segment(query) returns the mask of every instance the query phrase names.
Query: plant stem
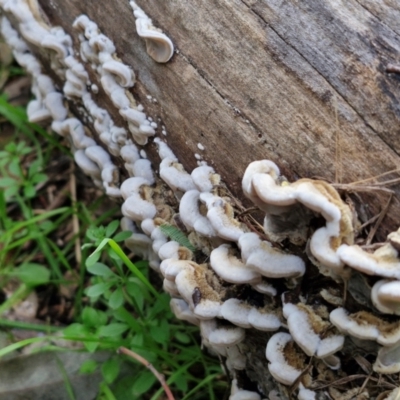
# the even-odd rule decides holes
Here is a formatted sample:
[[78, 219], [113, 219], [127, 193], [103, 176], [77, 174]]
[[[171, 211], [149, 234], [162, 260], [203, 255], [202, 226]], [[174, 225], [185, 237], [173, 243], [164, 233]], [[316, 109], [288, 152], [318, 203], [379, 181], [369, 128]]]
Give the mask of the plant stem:
[[146, 360], [146, 359], [134, 352], [124, 347], [120, 347], [118, 350], [118, 353], [121, 353], [130, 357], [138, 361], [151, 371], [161, 384], [167, 396], [168, 400], [175, 400], [173, 395], [169, 387], [166, 383], [163, 375], [158, 372], [151, 363]]

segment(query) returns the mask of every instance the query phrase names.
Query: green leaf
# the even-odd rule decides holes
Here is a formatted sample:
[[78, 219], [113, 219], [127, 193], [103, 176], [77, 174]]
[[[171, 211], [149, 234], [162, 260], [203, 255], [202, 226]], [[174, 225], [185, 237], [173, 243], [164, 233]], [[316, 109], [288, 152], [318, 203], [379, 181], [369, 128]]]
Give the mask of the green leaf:
[[9, 177], [3, 177], [5, 178], [0, 178], [0, 188], [8, 188], [11, 186], [13, 186], [18, 185], [18, 181], [13, 178]]
[[4, 190], [4, 196], [8, 199], [14, 196], [18, 193], [19, 189], [19, 186], [17, 185], [9, 187], [8, 188]]
[[117, 220], [115, 220], [108, 224], [108, 225], [106, 228], [105, 233], [105, 237], [110, 238], [111, 238], [114, 233], [115, 233], [119, 226], [119, 221]]
[[175, 378], [174, 383], [176, 385], [177, 389], [184, 393], [186, 393], [188, 390], [188, 380], [186, 376], [186, 375], [181, 374]]
[[45, 267], [39, 264], [33, 263], [24, 263], [19, 267], [13, 270], [10, 275], [14, 276], [20, 279], [24, 283], [28, 286], [35, 286], [47, 283], [49, 282], [50, 274], [49, 270]]
[[137, 284], [132, 282], [128, 282], [126, 285], [126, 290], [129, 295], [134, 299], [139, 309], [138, 311], [142, 312], [144, 307], [145, 299], [143, 293], [143, 289]]
[[73, 323], [71, 324], [63, 330], [63, 335], [67, 337], [69, 336], [71, 337], [78, 336], [86, 336], [87, 332], [88, 332], [84, 325], [79, 323]]
[[174, 334], [175, 339], [176, 339], [180, 342], [184, 344], [188, 344], [192, 341], [191, 340], [190, 336], [185, 333], [178, 331]]
[[8, 166], [8, 170], [10, 174], [21, 179], [25, 178], [24, 177], [22, 173], [21, 167], [20, 164], [20, 159], [18, 158], [13, 158], [11, 162], [10, 162]]
[[24, 197], [28, 199], [32, 199], [36, 194], [36, 190], [34, 186], [30, 183], [29, 183], [24, 186], [23, 191]]
[[101, 276], [105, 277], [116, 276], [112, 270], [106, 265], [102, 263], [98, 262], [97, 262], [92, 265], [88, 266], [87, 267], [88, 272], [89, 272], [94, 275]]
[[31, 182], [35, 185], [39, 183], [45, 182], [48, 178], [49, 177], [45, 174], [43, 173], [37, 173], [33, 175], [31, 179]]
[[30, 164], [28, 171], [28, 177], [31, 178], [37, 173], [41, 170], [41, 163], [39, 159], [38, 159], [34, 161]]
[[119, 321], [124, 322], [129, 325], [130, 329], [132, 330], [132, 329], [136, 332], [141, 332], [142, 328], [140, 324], [134, 317], [131, 312], [127, 311], [125, 307], [121, 307], [116, 310], [115, 310], [113, 314], [115, 318]]
[[101, 368], [102, 375], [105, 381], [109, 384], [113, 383], [118, 376], [119, 374], [120, 369], [120, 365], [119, 361], [115, 358], [111, 358], [104, 362]]
[[88, 327], [95, 327], [99, 326], [98, 323], [99, 322], [98, 313], [94, 308], [90, 307], [84, 307], [82, 311], [82, 320], [84, 325]]
[[101, 252], [97, 252], [97, 250], [94, 251], [96, 252], [94, 252], [86, 259], [85, 264], [87, 268], [91, 266], [96, 263], [99, 259], [101, 255]]
[[82, 374], [90, 374], [94, 372], [96, 370], [97, 366], [97, 362], [94, 360], [85, 360], [81, 365], [79, 372]]
[[128, 231], [124, 231], [116, 234], [113, 238], [114, 241], [116, 242], [120, 242], [125, 240], [129, 238], [132, 234], [132, 232]]
[[153, 385], [156, 381], [156, 377], [149, 371], [145, 370], [139, 375], [132, 386], [132, 395], [136, 397], [148, 391]]
[[128, 325], [121, 323], [111, 323], [108, 325], [106, 325], [99, 328], [98, 331], [99, 336], [105, 337], [109, 337], [121, 335], [123, 333], [128, 329], [129, 329]]
[[97, 342], [83, 342], [84, 346], [87, 350], [88, 352], [93, 353], [94, 353], [99, 345], [99, 343]]
[[108, 301], [108, 304], [110, 308], [114, 310], [119, 308], [120, 307], [124, 304], [124, 296], [123, 291], [121, 287], [118, 287], [111, 295]]
[[193, 252], [195, 252], [196, 248], [194, 247], [186, 236], [181, 230], [176, 227], [172, 225], [166, 224], [161, 224], [160, 227], [161, 232], [172, 240], [177, 242], [182, 246], [187, 248]]
[[150, 329], [150, 333], [153, 339], [158, 343], [162, 344], [166, 344], [169, 342], [170, 334], [169, 325], [167, 320], [163, 319], [158, 326], [152, 326]]
[[86, 294], [90, 297], [97, 297], [101, 295], [107, 290], [109, 289], [112, 284], [103, 282], [102, 283], [96, 284], [87, 288], [86, 290]]

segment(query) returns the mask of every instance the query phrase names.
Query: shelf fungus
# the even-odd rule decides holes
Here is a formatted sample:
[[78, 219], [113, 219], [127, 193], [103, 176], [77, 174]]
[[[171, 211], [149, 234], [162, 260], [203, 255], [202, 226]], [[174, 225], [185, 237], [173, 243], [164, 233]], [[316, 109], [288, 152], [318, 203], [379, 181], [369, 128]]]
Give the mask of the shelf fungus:
[[[352, 215], [350, 209], [342, 200], [334, 188], [326, 182], [308, 179], [301, 179], [293, 183], [279, 180], [280, 174], [278, 167], [269, 161], [264, 160], [251, 163], [245, 172], [242, 184], [244, 193], [259, 207], [265, 211], [267, 215], [292, 214], [290, 207], [300, 204], [307, 209], [323, 217], [326, 221], [326, 225], [316, 230], [313, 234], [310, 241], [310, 249], [313, 256], [324, 266], [332, 269], [336, 273], [340, 273], [344, 265], [343, 261], [338, 257], [337, 250], [341, 244], [351, 245], [354, 240], [352, 221]], [[295, 225], [301, 225], [297, 219]], [[299, 217], [304, 216], [304, 211]]]
[[[171, 296], [171, 308], [177, 317], [200, 327], [204, 344], [221, 357], [233, 379], [231, 400], [275, 399], [278, 391], [286, 398], [288, 388], [270, 383], [274, 380], [298, 392], [298, 399], [325, 398], [324, 391], [311, 384], [310, 370], [324, 386], [342, 378], [349, 370], [342, 365], [349, 359], [349, 352], [363, 350], [376, 373], [389, 374], [400, 372], [400, 258], [400, 231], [391, 233], [386, 243], [372, 253], [355, 244], [362, 243], [353, 228], [354, 213], [331, 185], [321, 180], [305, 179], [289, 182], [274, 162], [265, 160], [251, 162], [245, 172], [242, 181], [243, 194], [265, 215], [262, 227], [243, 212], [238, 198], [234, 198], [216, 170], [205, 162], [207, 151], [201, 143], [196, 144], [202, 154], [193, 170], [186, 169], [185, 159], [179, 159], [166, 142], [166, 129], [160, 115], [150, 116], [136, 98], [152, 85], [137, 80], [146, 75], [125, 63], [123, 54], [87, 15], [78, 15], [71, 27], [77, 35], [72, 38], [63, 28], [50, 25], [37, 13], [35, 0], [1, 0], [1, 33], [12, 50], [16, 60], [31, 75], [33, 99], [27, 107], [30, 122], [47, 124], [70, 145], [76, 164], [105, 192], [122, 203], [121, 229], [132, 232], [125, 242], [127, 248], [137, 256], [148, 259], [150, 267], [163, 277], [163, 287]], [[137, 32], [146, 42], [147, 52], [158, 62], [166, 62], [174, 55], [172, 42], [132, 0]], [[254, 352], [254, 343], [265, 345], [268, 368], [263, 352]], [[242, 389], [252, 387], [249, 380], [258, 380], [257, 391]], [[132, 54], [147, 57], [139, 46]], [[172, 128], [168, 127], [168, 139], [173, 137]], [[394, 398], [392, 394], [377, 399]]]
[[330, 313], [330, 322], [334, 325], [341, 331], [354, 337], [365, 340], [374, 340], [384, 346], [391, 346], [400, 343], [400, 322], [389, 322], [366, 311], [360, 311], [356, 313], [350, 314], [343, 308], [337, 308]]
[[256, 233], [245, 233], [239, 239], [239, 246], [241, 249], [242, 257], [247, 267], [259, 273], [268, 278], [294, 278], [302, 276], [305, 271], [305, 263], [300, 257], [290, 254], [285, 253], [273, 247], [272, 244], [266, 241], [262, 241]]
[[274, 334], [268, 341], [266, 349], [266, 357], [269, 361], [268, 368], [272, 376], [279, 382], [285, 385], [292, 385], [300, 376], [306, 367], [306, 359], [304, 354], [301, 350], [297, 348], [290, 334], [284, 332], [280, 332]]
[[283, 307], [283, 314], [287, 321], [288, 328], [293, 339], [302, 350], [309, 356], [315, 356], [322, 359], [330, 356], [342, 349], [344, 342], [344, 336], [332, 330], [331, 324], [315, 312], [312, 307], [300, 303], [296, 305], [287, 302]]
[[133, 10], [136, 21], [136, 28], [138, 35], [144, 39], [146, 43], [147, 52], [156, 62], [165, 63], [169, 61], [173, 54], [174, 48], [172, 41], [159, 29], [155, 28], [152, 21], [134, 1], [130, 1], [130, 4]]

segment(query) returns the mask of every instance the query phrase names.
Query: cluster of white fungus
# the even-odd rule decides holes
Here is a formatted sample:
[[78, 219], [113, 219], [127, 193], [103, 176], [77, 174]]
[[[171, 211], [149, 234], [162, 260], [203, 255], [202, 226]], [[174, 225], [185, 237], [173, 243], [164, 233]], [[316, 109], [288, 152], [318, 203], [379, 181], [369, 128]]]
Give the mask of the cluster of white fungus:
[[[203, 162], [189, 174], [166, 143], [158, 137], [153, 140], [161, 160], [158, 177], [142, 148], [155, 133], [157, 126], [136, 103], [131, 91], [135, 83], [135, 71], [119, 59], [113, 42], [85, 14], [77, 17], [72, 27], [79, 32], [79, 58], [75, 55], [71, 37], [60, 28], [46, 26], [29, 7], [30, 2], [23, 0], [0, 0], [0, 4], [5, 13], [1, 19], [1, 33], [12, 49], [16, 59], [33, 77], [32, 91], [36, 98], [28, 106], [29, 121], [40, 123], [52, 122], [52, 130], [69, 140], [77, 165], [111, 196], [123, 198], [121, 228], [132, 233], [124, 244], [137, 256], [149, 260], [151, 267], [164, 276], [163, 287], [171, 296], [171, 308], [177, 317], [200, 327], [204, 344], [224, 360], [232, 379], [231, 400], [275, 399], [275, 391], [266, 392], [265, 385], [256, 392], [239, 388], [240, 374], [248, 364], [246, 337], [258, 331], [263, 335], [269, 373], [281, 385], [281, 399], [289, 397], [289, 386], [294, 385], [300, 399], [317, 399], [317, 394], [324, 395], [326, 389], [319, 391], [314, 378], [324, 374], [333, 380], [341, 375], [342, 355], [362, 340], [376, 342], [373, 369], [380, 374], [400, 373], [400, 323], [396, 316], [400, 315], [400, 232], [389, 234], [387, 243], [371, 254], [354, 244], [353, 213], [332, 186], [323, 181], [303, 179], [290, 183], [282, 176], [276, 164], [267, 160], [252, 162], [245, 171], [242, 183], [243, 192], [264, 214], [263, 233], [241, 219], [229, 192], [214, 169]], [[167, 62], [173, 54], [172, 41], [156, 28], [135, 2], [131, 1], [138, 34], [146, 40], [148, 53], [158, 62]], [[371, 286], [371, 307], [347, 310], [343, 297], [355, 271], [379, 277]], [[108, 112], [97, 105], [94, 99], [100, 85], [127, 124], [125, 128], [116, 126]], [[43, 71], [30, 46], [44, 49], [54, 72], [64, 83], [61, 89]], [[68, 108], [68, 100], [80, 102], [101, 143], [96, 142], [89, 130]], [[317, 274], [328, 283], [317, 293], [308, 293], [304, 276]], [[164, 226], [172, 226], [183, 231], [191, 246], [169, 238]], [[119, 172], [110, 155], [121, 159], [129, 177], [121, 183]], [[89, 81], [88, 65], [96, 76], [96, 83]], [[13, 28], [6, 14], [12, 15], [18, 25]]]

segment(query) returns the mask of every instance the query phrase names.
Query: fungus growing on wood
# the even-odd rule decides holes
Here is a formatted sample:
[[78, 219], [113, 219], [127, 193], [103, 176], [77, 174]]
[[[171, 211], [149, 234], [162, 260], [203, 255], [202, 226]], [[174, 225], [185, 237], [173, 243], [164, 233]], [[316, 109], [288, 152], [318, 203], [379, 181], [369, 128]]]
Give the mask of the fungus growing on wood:
[[297, 349], [296, 348], [290, 334], [282, 332], [274, 334], [268, 341], [266, 349], [266, 357], [269, 361], [268, 368], [272, 376], [279, 382], [286, 385], [291, 385], [299, 378], [306, 366], [304, 354]]
[[380, 344], [386, 346], [391, 346], [400, 342], [400, 322], [387, 322], [381, 318], [374, 316], [371, 312], [361, 311], [356, 313], [350, 314], [343, 308], [337, 308], [330, 313], [330, 320], [339, 330], [357, 338], [365, 340], [375, 340]]
[[216, 232], [208, 218], [204, 215], [202, 215], [207, 213], [202, 211], [202, 207], [206, 208], [200, 201], [200, 193], [196, 190], [188, 190], [182, 197], [179, 205], [179, 209], [180, 217], [182, 221], [189, 230], [193, 230], [206, 237], [212, 237], [216, 236]]
[[[200, 265], [190, 261], [190, 267], [184, 269], [177, 274], [175, 281], [179, 292], [182, 297], [189, 305], [194, 314], [200, 319], [211, 319], [216, 317], [219, 315], [221, 306], [221, 294], [211, 285], [207, 279], [207, 269], [206, 265]], [[218, 281], [213, 283], [218, 286]]]
[[400, 315], [400, 281], [395, 281], [384, 279], [376, 282], [373, 287], [371, 293], [371, 299], [374, 305], [377, 309], [383, 313], [388, 314], [393, 314]]
[[207, 192], [200, 193], [200, 200], [206, 204], [208, 210], [207, 215], [208, 219], [220, 238], [231, 241], [236, 241], [245, 233], [244, 226], [234, 218], [234, 212], [232, 207], [229, 202], [219, 196], [215, 196]]
[[242, 185], [245, 194], [258, 206], [269, 214], [281, 214], [290, 213], [290, 207], [298, 203], [310, 210], [321, 215], [326, 221], [326, 225], [316, 230], [310, 240], [310, 250], [314, 257], [323, 265], [332, 269], [339, 274], [343, 267], [343, 263], [335, 252], [341, 244], [352, 244], [354, 239], [352, 223], [352, 215], [350, 209], [342, 200], [334, 188], [326, 182], [307, 179], [301, 179], [293, 183], [279, 182], [279, 168], [272, 166], [270, 161], [264, 160], [251, 163], [245, 173]]
[[266, 277], [273, 278], [292, 278], [302, 276], [305, 271], [305, 265], [303, 261], [300, 257], [282, 252], [272, 247], [270, 243], [266, 241], [262, 241], [256, 233], [244, 233], [239, 239], [239, 246], [241, 250], [242, 258], [245, 262], [246, 266]]
[[368, 275], [377, 275], [382, 277], [400, 279], [400, 261], [398, 255], [398, 250], [390, 243], [388, 243], [379, 248], [373, 253], [368, 253], [356, 245], [351, 246], [343, 245], [338, 249], [338, 255], [345, 264], [355, 269]]
[[301, 303], [297, 304], [286, 303], [283, 307], [283, 313], [287, 321], [288, 327], [293, 339], [304, 352], [309, 356], [315, 356], [319, 358], [325, 358], [337, 352], [343, 347], [344, 341], [344, 336], [333, 332], [329, 331], [330, 323], [323, 320], [311, 307]]
[[134, 1], [129, 1], [134, 13], [136, 20], [136, 28], [138, 35], [145, 40], [147, 52], [156, 62], [165, 63], [169, 61], [172, 56], [174, 51], [174, 47], [172, 42], [161, 30], [154, 27], [152, 21]]
[[239, 327], [231, 325], [223, 325], [215, 319], [208, 320], [200, 320], [200, 328], [202, 335], [203, 339], [213, 347], [225, 347], [237, 345], [238, 343], [242, 342], [245, 337], [245, 330]]
[[235, 255], [231, 246], [224, 244], [216, 248], [211, 252], [210, 259], [210, 265], [220, 278], [221, 278], [227, 282], [240, 284], [251, 283], [253, 284], [261, 281], [261, 274], [249, 268], [237, 257]]

